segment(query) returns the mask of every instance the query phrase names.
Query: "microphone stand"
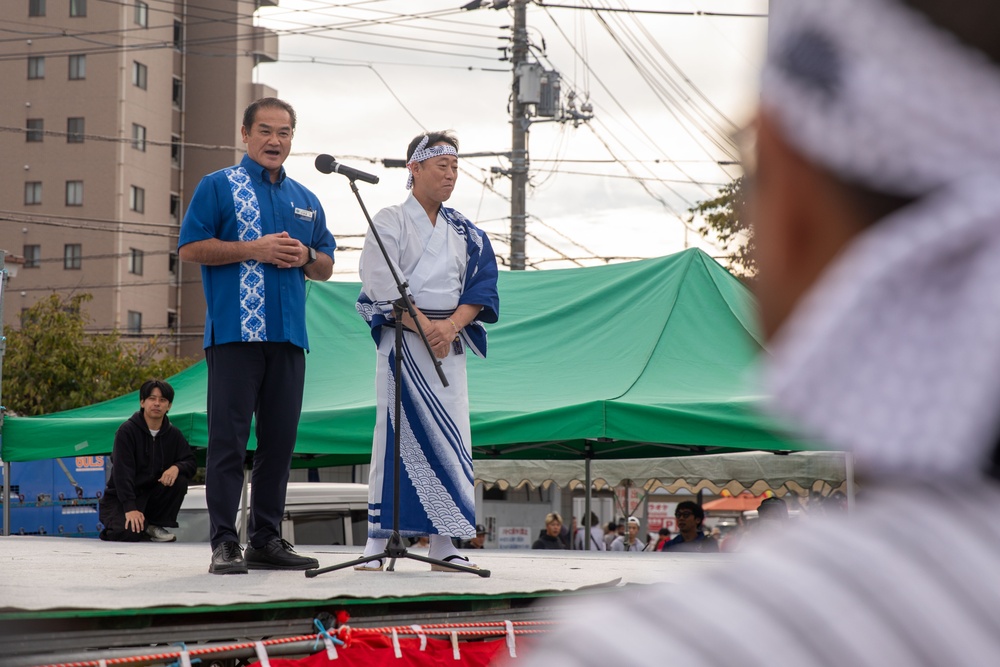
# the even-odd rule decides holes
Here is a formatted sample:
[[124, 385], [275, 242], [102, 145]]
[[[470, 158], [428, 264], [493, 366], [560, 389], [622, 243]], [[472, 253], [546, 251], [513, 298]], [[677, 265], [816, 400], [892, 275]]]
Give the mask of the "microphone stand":
[[455, 563], [408, 552], [399, 533], [400, 464], [401, 458], [400, 438], [402, 390], [401, 367], [403, 332], [402, 315], [404, 311], [409, 314], [430, 357], [434, 362], [439, 379], [446, 388], [449, 384], [443, 371], [440, 359], [436, 358], [416, 314], [415, 308], [407, 293], [408, 284], [401, 280], [357, 188], [354, 177], [349, 175], [350, 185], [361, 208], [394, 280], [400, 296], [393, 304], [395, 338], [394, 345], [394, 381], [395, 385], [393, 439], [394, 448], [393, 467], [393, 527], [385, 551], [327, 567], [305, 571], [305, 577], [312, 578], [327, 572], [355, 566], [376, 560], [389, 559], [387, 571], [393, 572], [397, 558], [407, 558], [478, 575], [485, 578], [490, 577], [490, 570], [474, 568]]

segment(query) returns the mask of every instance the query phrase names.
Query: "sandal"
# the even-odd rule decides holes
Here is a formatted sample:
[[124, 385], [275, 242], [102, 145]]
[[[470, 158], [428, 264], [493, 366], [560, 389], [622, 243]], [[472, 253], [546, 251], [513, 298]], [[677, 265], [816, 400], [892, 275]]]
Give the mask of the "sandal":
[[[468, 568], [473, 569], [480, 569], [476, 564], [471, 562], [468, 558], [457, 554], [453, 554], [441, 559], [444, 562], [460, 561], [455, 564]], [[461, 570], [456, 569], [435, 563], [431, 563], [431, 571], [448, 572], [460, 572]]]
[[353, 569], [357, 571], [362, 571], [373, 572], [382, 571], [384, 567], [383, 559], [379, 558], [355, 565]]

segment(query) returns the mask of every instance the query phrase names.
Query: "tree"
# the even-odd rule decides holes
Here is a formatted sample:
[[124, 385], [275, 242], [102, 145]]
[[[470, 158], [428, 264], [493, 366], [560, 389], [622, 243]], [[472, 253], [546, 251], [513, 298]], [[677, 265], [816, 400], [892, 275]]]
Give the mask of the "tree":
[[696, 217], [700, 219], [698, 232], [713, 239], [724, 253], [723, 257], [729, 270], [743, 280], [751, 280], [756, 273], [755, 251], [753, 233], [746, 215], [747, 193], [745, 185], [745, 177], [741, 176], [720, 189], [718, 197], [700, 202], [690, 209], [689, 223], [694, 223]]
[[11, 412], [24, 415], [40, 415], [93, 404], [135, 391], [145, 380], [156, 377], [164, 378], [175, 374], [192, 363], [195, 359], [178, 359], [162, 355], [163, 344], [155, 337], [138, 344], [122, 341], [118, 331], [105, 335], [92, 335], [85, 332], [86, 319], [80, 305], [93, 297], [87, 293], [66, 298], [53, 294], [23, 312], [21, 329], [6, 328], [7, 348], [3, 363], [3, 397]]

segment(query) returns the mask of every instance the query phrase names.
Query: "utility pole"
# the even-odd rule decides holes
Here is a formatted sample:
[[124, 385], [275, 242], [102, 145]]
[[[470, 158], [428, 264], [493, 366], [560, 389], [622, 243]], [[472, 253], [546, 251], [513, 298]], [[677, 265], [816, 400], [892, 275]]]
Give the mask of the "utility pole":
[[524, 270], [526, 257], [525, 247], [526, 229], [526, 192], [528, 169], [527, 135], [530, 122], [528, 115], [528, 104], [524, 102], [519, 90], [523, 68], [527, 66], [528, 42], [526, 23], [526, 0], [513, 0], [511, 4], [514, 16], [512, 48], [512, 67], [513, 71], [511, 117], [512, 129], [511, 174], [511, 209], [510, 270]]
[[[6, 340], [3, 329], [3, 306], [8, 280], [8, 272], [6, 266], [6, 251], [0, 249], [0, 400], [2, 400], [2, 381], [3, 359], [6, 349]], [[10, 463], [2, 460], [3, 474], [2, 493], [2, 516], [3, 528], [0, 532], [3, 536], [10, 536]], [[0, 433], [2, 430], [5, 409], [0, 402]], [[2, 454], [2, 435], [0, 435], [0, 454]]]
[[[534, 122], [573, 122], [574, 127], [593, 118], [592, 107], [586, 99], [577, 112], [575, 91], [570, 92], [567, 107], [563, 107], [561, 100], [561, 78], [558, 72], [545, 70], [540, 63], [529, 59], [530, 46], [527, 30], [527, 0], [471, 0], [461, 8], [471, 10], [487, 7], [497, 10], [510, 8], [514, 14], [509, 59], [512, 63], [511, 112], [512, 135], [509, 171], [494, 166], [491, 173], [507, 175], [511, 177], [510, 255], [509, 264], [510, 270], [524, 270], [526, 263], [526, 193], [529, 173], [528, 136], [530, 125]], [[503, 54], [502, 60], [508, 60], [508, 47], [502, 47]]]

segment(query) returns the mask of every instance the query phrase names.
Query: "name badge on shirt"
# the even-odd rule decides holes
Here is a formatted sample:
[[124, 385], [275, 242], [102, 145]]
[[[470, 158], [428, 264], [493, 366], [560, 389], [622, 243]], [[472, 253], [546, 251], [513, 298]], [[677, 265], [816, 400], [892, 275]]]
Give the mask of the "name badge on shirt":
[[294, 208], [294, 216], [299, 219], [311, 222], [315, 220], [316, 212], [311, 209]]

